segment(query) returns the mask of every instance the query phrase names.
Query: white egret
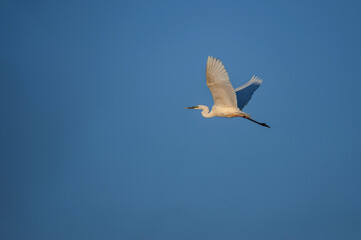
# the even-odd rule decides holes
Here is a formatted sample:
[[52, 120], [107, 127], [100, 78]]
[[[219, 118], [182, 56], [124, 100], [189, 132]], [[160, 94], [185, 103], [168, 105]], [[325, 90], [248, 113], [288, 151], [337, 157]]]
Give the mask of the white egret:
[[266, 123], [261, 123], [251, 119], [250, 115], [242, 111], [245, 106], [247, 105], [256, 89], [262, 84], [262, 80], [254, 75], [246, 84], [234, 89], [229, 79], [229, 76], [224, 66], [220, 60], [209, 56], [207, 60], [206, 73], [207, 85], [210, 90], [214, 100], [214, 104], [210, 113], [208, 107], [204, 105], [200, 105], [184, 108], [187, 109], [202, 109], [201, 115], [206, 118], [216, 117], [214, 116], [231, 118], [236, 117], [242, 117], [263, 126], [270, 128]]

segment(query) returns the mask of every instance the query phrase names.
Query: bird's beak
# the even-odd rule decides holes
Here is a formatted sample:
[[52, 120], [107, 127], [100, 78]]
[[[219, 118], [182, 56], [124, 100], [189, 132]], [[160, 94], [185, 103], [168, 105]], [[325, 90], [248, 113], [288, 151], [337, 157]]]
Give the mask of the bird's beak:
[[184, 109], [194, 109], [198, 106], [193, 106], [191, 107], [187, 107]]

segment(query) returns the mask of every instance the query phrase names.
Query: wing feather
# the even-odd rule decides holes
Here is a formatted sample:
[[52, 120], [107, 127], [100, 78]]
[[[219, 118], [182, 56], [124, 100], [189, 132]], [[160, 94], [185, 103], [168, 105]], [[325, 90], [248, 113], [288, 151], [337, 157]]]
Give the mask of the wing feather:
[[237, 100], [236, 96], [235, 91], [229, 79], [229, 76], [224, 66], [220, 60], [209, 56], [207, 60], [206, 72], [207, 84], [212, 94], [214, 101], [214, 105], [225, 107], [233, 107], [237, 108]]
[[251, 98], [253, 94], [258, 88], [262, 83], [262, 79], [259, 78], [255, 76], [253, 76], [247, 83], [243, 85], [236, 89], [235, 90], [237, 98], [237, 104], [239, 109], [241, 110], [247, 105]]

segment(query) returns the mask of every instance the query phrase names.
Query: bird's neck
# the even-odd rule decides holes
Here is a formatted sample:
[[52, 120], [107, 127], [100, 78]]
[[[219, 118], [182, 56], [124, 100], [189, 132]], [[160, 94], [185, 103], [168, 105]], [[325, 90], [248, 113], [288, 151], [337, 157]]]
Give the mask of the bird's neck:
[[209, 108], [208, 107], [203, 105], [199, 105], [199, 108], [202, 109], [202, 113], [201, 111], [202, 116], [206, 118], [210, 118], [214, 116], [213, 115], [212, 112], [209, 112]]

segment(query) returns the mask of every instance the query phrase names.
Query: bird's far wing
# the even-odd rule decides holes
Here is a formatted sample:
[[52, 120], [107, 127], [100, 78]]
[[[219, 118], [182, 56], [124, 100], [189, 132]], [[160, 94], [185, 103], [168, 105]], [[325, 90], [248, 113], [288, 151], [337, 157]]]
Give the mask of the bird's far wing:
[[214, 105], [225, 107], [237, 107], [237, 101], [235, 91], [231, 83], [230, 84], [229, 76], [224, 66], [220, 60], [209, 56], [207, 61], [206, 72], [207, 84], [212, 94], [214, 101]]
[[253, 76], [247, 83], [239, 87], [240, 88], [235, 89], [237, 98], [237, 104], [239, 109], [241, 110], [247, 105], [251, 98], [253, 94], [256, 90], [262, 83], [262, 79], [259, 78], [255, 76]]

